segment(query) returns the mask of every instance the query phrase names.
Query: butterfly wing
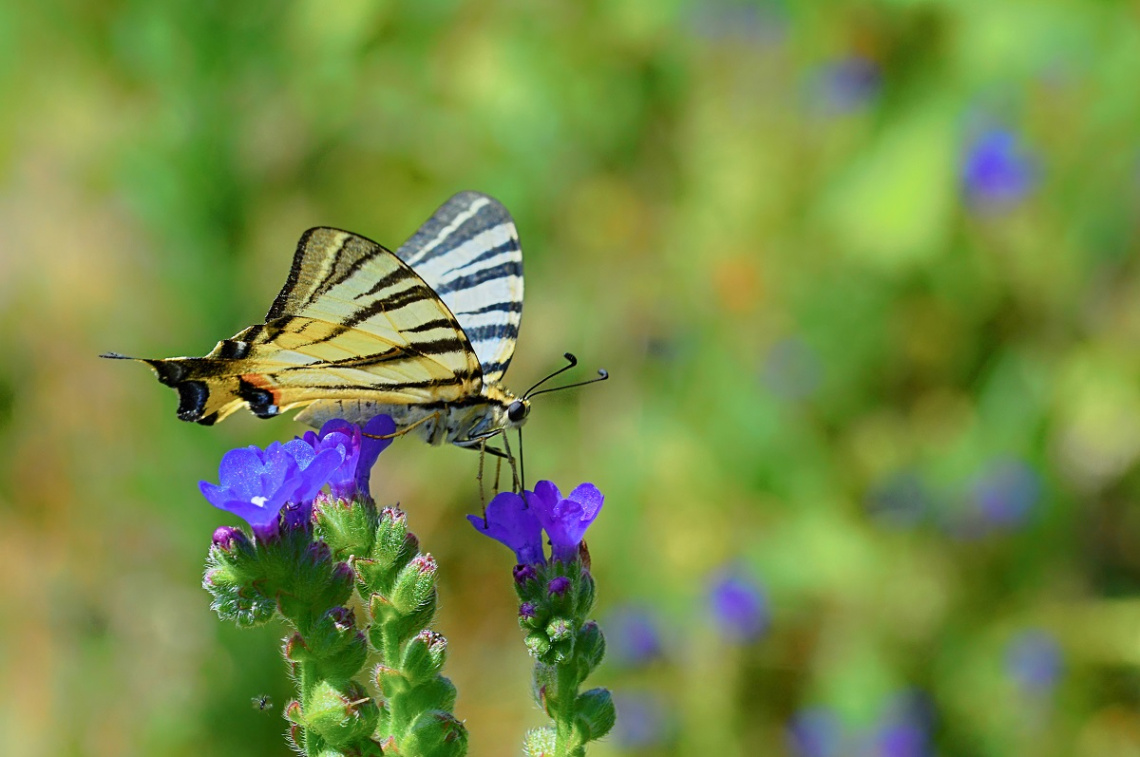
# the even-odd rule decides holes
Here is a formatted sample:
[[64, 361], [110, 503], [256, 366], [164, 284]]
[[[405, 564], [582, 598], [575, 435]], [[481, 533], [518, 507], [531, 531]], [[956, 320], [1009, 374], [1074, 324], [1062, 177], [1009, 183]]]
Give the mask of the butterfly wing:
[[509, 212], [494, 199], [476, 192], [463, 192], [452, 197], [396, 252], [397, 256], [414, 269], [448, 306], [467, 336], [478, 359], [485, 384], [497, 383], [505, 372], [513, 355], [521, 317], [523, 294], [522, 256], [516, 229]]
[[366, 238], [344, 231], [325, 227], [308, 230], [300, 240], [288, 280], [270, 308], [264, 324], [252, 326], [219, 343], [207, 357], [147, 360], [162, 382], [179, 390], [179, 418], [211, 425], [247, 403], [255, 414], [265, 417], [319, 400], [364, 400], [386, 404], [449, 402], [479, 392], [482, 382], [478, 360], [460, 324], [420, 276], [388, 250]]

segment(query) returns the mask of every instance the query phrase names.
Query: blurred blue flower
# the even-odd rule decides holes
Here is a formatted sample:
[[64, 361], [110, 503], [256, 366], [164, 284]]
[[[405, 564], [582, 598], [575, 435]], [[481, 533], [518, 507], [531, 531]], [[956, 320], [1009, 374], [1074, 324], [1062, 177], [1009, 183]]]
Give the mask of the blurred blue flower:
[[648, 609], [631, 605], [624, 605], [610, 612], [603, 626], [606, 630], [607, 659], [620, 665], [634, 667], [646, 664], [661, 656], [663, 647], [656, 616]]
[[860, 55], [853, 55], [828, 64], [821, 70], [817, 86], [824, 105], [831, 111], [849, 112], [864, 106], [878, 95], [882, 85], [882, 72], [878, 62]]
[[997, 206], [1013, 204], [1025, 197], [1032, 188], [1036, 180], [1035, 163], [1022, 146], [1013, 132], [998, 128], [991, 128], [982, 132], [967, 145], [963, 161], [962, 172], [963, 190], [968, 201], [977, 206]]
[[662, 744], [668, 737], [668, 724], [669, 720], [666, 706], [658, 696], [651, 694], [635, 693], [621, 693], [613, 695], [617, 716], [612, 736], [620, 747], [627, 750], [644, 749]]
[[723, 635], [727, 638], [740, 642], [750, 642], [761, 636], [768, 626], [769, 614], [766, 598], [759, 583], [738, 566], [721, 571], [713, 578], [709, 597], [712, 615]]
[[334, 498], [353, 499], [358, 493], [370, 496], [369, 482], [371, 470], [381, 452], [392, 443], [392, 438], [380, 439], [374, 437], [387, 436], [395, 432], [395, 423], [388, 415], [378, 415], [369, 420], [363, 428], [342, 419], [332, 419], [326, 422], [318, 432], [308, 431], [302, 439], [316, 450], [336, 448], [341, 450], [343, 461], [330, 478], [329, 485]]
[[519, 564], [524, 565], [545, 563], [543, 551], [542, 530], [534, 508], [528, 508], [522, 496], [511, 492], [501, 492], [493, 498], [486, 508], [486, 516], [467, 515], [469, 521], [482, 534], [502, 543], [515, 552]]
[[787, 338], [776, 342], [769, 350], [764, 360], [763, 371], [765, 385], [777, 396], [789, 400], [797, 400], [809, 397], [818, 390], [822, 376], [822, 364], [817, 354], [802, 340], [795, 338]]
[[290, 502], [307, 511], [316, 495], [343, 460], [343, 453], [338, 449], [317, 450], [307, 442], [297, 439], [286, 443], [274, 442], [263, 450], [255, 446], [231, 450], [224, 455], [219, 467], [220, 486], [204, 481], [200, 482], [200, 489], [204, 497], [215, 507], [230, 512], [246, 521], [259, 539], [266, 540], [276, 535], [279, 512]]
[[814, 707], [799, 711], [793, 717], [788, 727], [788, 739], [790, 750], [799, 757], [837, 757], [841, 752], [843, 741], [843, 726], [835, 712], [825, 707]]
[[1013, 527], [1024, 523], [1041, 496], [1042, 486], [1040, 475], [1025, 461], [1005, 459], [992, 462], [973, 485], [973, 499], [980, 515], [987, 522], [998, 527]]
[[1042, 630], [1032, 629], [1021, 632], [1011, 639], [1006, 648], [1005, 663], [1007, 673], [1020, 688], [1028, 693], [1051, 691], [1059, 679], [1063, 671], [1063, 657], [1060, 645], [1052, 635]]
[[526, 492], [527, 501], [552, 544], [552, 560], [571, 561], [577, 557], [580, 544], [587, 529], [599, 514], [604, 502], [604, 497], [592, 483], [584, 483], [575, 488], [568, 497], [563, 498], [558, 488], [551, 481], [539, 481], [533, 492]]

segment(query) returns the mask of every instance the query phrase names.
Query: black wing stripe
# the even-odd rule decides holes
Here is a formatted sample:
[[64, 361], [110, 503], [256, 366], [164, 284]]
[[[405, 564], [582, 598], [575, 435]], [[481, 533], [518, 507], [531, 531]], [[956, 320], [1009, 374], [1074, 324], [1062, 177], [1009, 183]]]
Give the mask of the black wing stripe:
[[463, 276], [440, 285], [436, 291], [441, 295], [473, 287], [490, 280], [512, 276], [517, 271], [517, 265], [511, 261], [494, 267], [480, 270], [466, 276]]

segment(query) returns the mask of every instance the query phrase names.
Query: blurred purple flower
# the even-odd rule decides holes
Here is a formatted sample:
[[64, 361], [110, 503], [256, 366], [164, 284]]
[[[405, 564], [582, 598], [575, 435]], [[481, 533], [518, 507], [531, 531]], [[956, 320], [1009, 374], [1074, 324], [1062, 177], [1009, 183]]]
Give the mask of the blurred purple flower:
[[219, 467], [220, 486], [204, 481], [200, 482], [200, 491], [213, 506], [234, 514], [246, 521], [260, 540], [271, 539], [277, 532], [278, 515], [286, 504], [291, 502], [302, 508], [310, 507], [313, 499], [343, 460], [343, 453], [337, 449], [316, 450], [305, 441], [297, 439], [286, 443], [274, 442], [263, 450], [255, 446], [231, 450], [224, 455]]
[[990, 464], [984, 473], [978, 478], [973, 487], [973, 497], [979, 513], [986, 522], [999, 527], [1012, 527], [1023, 524], [1040, 498], [1042, 487], [1040, 477], [1030, 465], [1020, 460], [999, 460]]
[[668, 715], [666, 706], [657, 695], [645, 693], [614, 694], [614, 701], [617, 717], [613, 732], [613, 736], [620, 748], [627, 750], [644, 749], [662, 744], [668, 737]]
[[1027, 692], [1048, 692], [1055, 686], [1063, 671], [1063, 655], [1059, 644], [1051, 634], [1043, 630], [1031, 629], [1020, 633], [1010, 640], [1006, 648], [1005, 663], [1008, 674], [1021, 689]]
[[802, 340], [795, 338], [787, 338], [776, 342], [769, 350], [765, 357], [763, 367], [764, 383], [773, 394], [784, 399], [793, 400], [800, 400], [811, 396], [818, 390], [822, 376], [822, 364], [817, 354]]
[[917, 692], [911, 691], [896, 696], [887, 706], [873, 736], [873, 753], [878, 757], [925, 757], [930, 754], [930, 733], [933, 719], [929, 701], [925, 696]]
[[799, 757], [837, 757], [841, 752], [843, 741], [843, 727], [837, 715], [832, 710], [822, 707], [815, 707], [799, 711], [793, 717], [788, 727], [788, 740], [791, 752]]
[[722, 634], [727, 638], [740, 642], [749, 642], [759, 638], [767, 628], [769, 621], [767, 600], [758, 582], [737, 566], [720, 572], [713, 578], [710, 594], [710, 602], [712, 614]]
[[623, 666], [632, 667], [644, 665], [661, 656], [663, 647], [656, 616], [648, 609], [626, 604], [611, 611], [603, 625], [606, 630], [607, 650], [607, 658]]
[[968, 201], [977, 206], [998, 206], [1014, 204], [1024, 198], [1032, 188], [1036, 180], [1035, 162], [1021, 145], [1013, 132], [998, 128], [991, 128], [982, 132], [968, 144], [963, 160], [962, 172], [963, 190]]
[[818, 85], [823, 103], [829, 110], [840, 112], [850, 112], [863, 106], [878, 96], [882, 83], [882, 72], [878, 62], [861, 55], [853, 55], [826, 65], [820, 73]]
[[379, 439], [373, 437], [386, 436], [396, 432], [394, 421], [387, 415], [378, 415], [369, 420], [363, 428], [342, 419], [332, 419], [326, 422], [318, 432], [308, 431], [302, 439], [316, 450], [336, 448], [341, 450], [344, 460], [329, 479], [330, 490], [335, 498], [352, 499], [359, 493], [370, 497], [369, 481], [371, 470], [381, 452], [392, 443], [392, 439]]
[[519, 564], [524, 565], [545, 563], [543, 549], [541, 525], [536, 515], [535, 508], [528, 508], [522, 496], [509, 492], [501, 492], [487, 505], [485, 518], [480, 516], [467, 515], [469, 521], [482, 534], [502, 543], [515, 552]]
[[527, 501], [552, 544], [552, 559], [570, 562], [577, 557], [580, 544], [587, 529], [597, 517], [603, 505], [604, 497], [592, 483], [584, 483], [575, 488], [568, 497], [563, 498], [558, 488], [551, 481], [539, 481], [533, 492], [526, 492]]

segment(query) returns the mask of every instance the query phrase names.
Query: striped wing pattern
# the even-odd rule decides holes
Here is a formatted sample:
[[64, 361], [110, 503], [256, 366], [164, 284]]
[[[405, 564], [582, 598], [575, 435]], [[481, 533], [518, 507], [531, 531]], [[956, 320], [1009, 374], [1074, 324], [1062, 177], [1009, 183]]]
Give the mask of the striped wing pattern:
[[494, 199], [476, 192], [463, 192], [452, 197], [396, 252], [397, 256], [414, 269], [454, 314], [478, 358], [485, 385], [498, 383], [507, 369], [514, 351], [521, 317], [523, 294], [522, 256], [516, 229], [509, 212]]
[[258, 415], [266, 418], [286, 409], [325, 399], [353, 399], [392, 404], [449, 402], [479, 393], [482, 385], [479, 360], [456, 317], [415, 270], [381, 245], [349, 232], [323, 227], [309, 230], [301, 238], [287, 282], [269, 310], [264, 324], [253, 326], [218, 344], [207, 357], [148, 360], [162, 382], [180, 391], [179, 418], [212, 424], [246, 404]]

